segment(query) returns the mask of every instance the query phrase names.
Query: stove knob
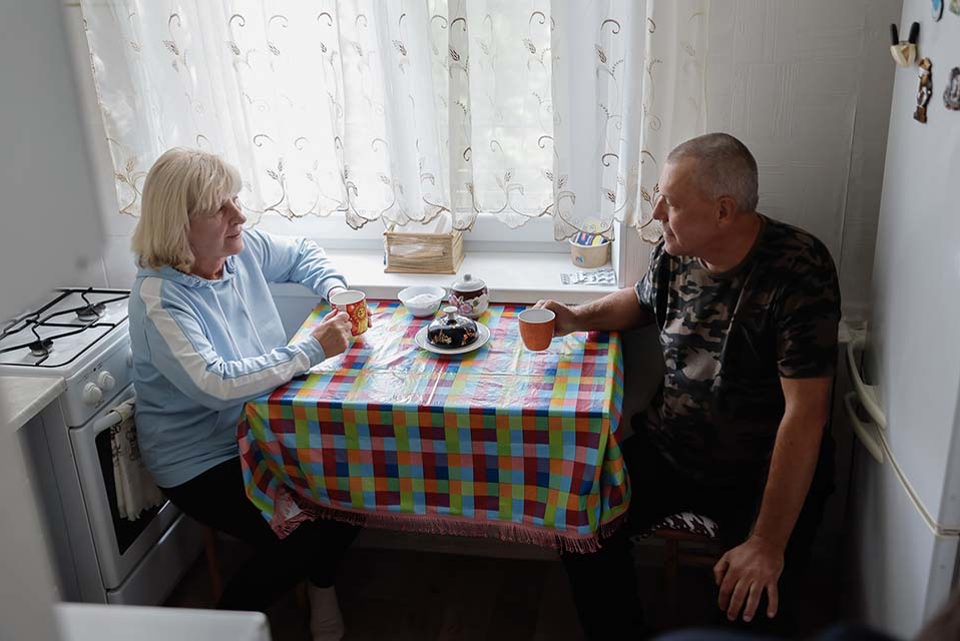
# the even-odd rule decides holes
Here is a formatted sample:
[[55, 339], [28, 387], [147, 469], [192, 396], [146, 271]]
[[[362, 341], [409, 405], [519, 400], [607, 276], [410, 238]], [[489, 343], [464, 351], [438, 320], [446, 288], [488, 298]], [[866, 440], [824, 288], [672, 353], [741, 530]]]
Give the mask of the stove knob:
[[82, 399], [86, 404], [94, 406], [98, 404], [102, 400], [103, 394], [101, 389], [95, 383], [88, 383], [83, 387]]
[[116, 381], [112, 374], [108, 371], [102, 371], [97, 378], [97, 382], [99, 386], [104, 392], [108, 392], [114, 389]]

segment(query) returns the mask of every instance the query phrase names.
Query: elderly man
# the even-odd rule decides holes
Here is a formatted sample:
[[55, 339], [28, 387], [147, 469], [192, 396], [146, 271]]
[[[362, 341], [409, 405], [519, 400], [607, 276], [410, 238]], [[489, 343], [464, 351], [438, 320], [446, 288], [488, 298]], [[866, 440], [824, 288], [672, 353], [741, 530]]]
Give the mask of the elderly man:
[[[729, 549], [714, 568], [720, 610], [732, 621], [776, 616], [780, 602], [778, 584], [789, 591], [791, 574], [804, 564], [798, 560], [810, 546], [826, 493], [810, 490], [818, 465], [828, 413], [839, 317], [839, 287], [832, 259], [824, 245], [810, 234], [757, 213], [757, 164], [748, 149], [732, 135], [716, 133], [693, 138], [672, 150], [663, 168], [653, 216], [662, 224], [663, 237], [653, 251], [649, 270], [638, 284], [585, 305], [571, 307], [549, 300], [537, 304], [555, 311], [557, 334], [586, 330], [625, 330], [655, 321], [666, 366], [664, 380], [650, 407], [633, 421], [635, 435], [624, 444], [633, 491], [629, 530], [645, 530], [668, 514], [689, 510], [714, 518]], [[564, 556], [582, 624], [590, 638], [608, 638], [627, 613], [640, 618], [635, 603], [636, 589], [625, 532], [607, 542], [598, 554]], [[614, 608], [608, 586], [625, 595]]]

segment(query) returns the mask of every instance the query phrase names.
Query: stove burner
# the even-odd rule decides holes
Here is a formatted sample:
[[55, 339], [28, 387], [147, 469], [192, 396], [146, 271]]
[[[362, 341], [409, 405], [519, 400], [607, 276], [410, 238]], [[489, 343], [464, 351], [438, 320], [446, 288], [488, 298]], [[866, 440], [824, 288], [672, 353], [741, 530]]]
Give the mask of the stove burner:
[[53, 341], [49, 339], [45, 339], [41, 340], [38, 340], [29, 344], [28, 347], [30, 350], [32, 355], [38, 357], [44, 357], [48, 355], [53, 345]]
[[5, 373], [7, 367], [42, 368], [66, 368], [68, 372], [83, 361], [102, 340], [116, 336], [116, 331], [126, 323], [125, 304], [129, 297], [129, 291], [88, 288], [57, 289], [53, 298], [39, 307], [8, 321], [0, 319], [0, 372]]
[[91, 304], [84, 307], [77, 309], [76, 312], [78, 319], [85, 322], [94, 321], [101, 317], [105, 312], [105, 305], [101, 303]]

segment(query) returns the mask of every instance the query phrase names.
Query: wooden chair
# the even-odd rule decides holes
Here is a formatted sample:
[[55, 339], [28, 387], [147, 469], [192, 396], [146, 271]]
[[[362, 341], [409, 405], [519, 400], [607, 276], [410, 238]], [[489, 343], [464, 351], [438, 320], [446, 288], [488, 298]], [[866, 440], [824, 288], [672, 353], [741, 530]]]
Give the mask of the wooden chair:
[[208, 526], [202, 526], [205, 551], [211, 586], [211, 594], [215, 606], [219, 601], [223, 591], [222, 576], [220, 570], [218, 555], [217, 536], [216, 531], [212, 528]]
[[664, 592], [667, 612], [671, 622], [677, 622], [679, 613], [678, 598], [678, 588], [679, 570], [681, 565], [700, 567], [711, 569], [722, 555], [723, 551], [718, 540], [719, 528], [715, 521], [706, 516], [690, 512], [680, 512], [666, 517], [640, 538], [655, 537], [664, 541]]
[[[202, 526], [202, 533], [204, 541], [204, 546], [211, 588], [211, 595], [214, 606], [218, 604], [223, 592], [223, 584], [218, 555], [218, 536], [216, 530], [208, 526]], [[297, 603], [302, 608], [308, 608], [308, 582], [305, 580], [298, 584], [295, 589]]]

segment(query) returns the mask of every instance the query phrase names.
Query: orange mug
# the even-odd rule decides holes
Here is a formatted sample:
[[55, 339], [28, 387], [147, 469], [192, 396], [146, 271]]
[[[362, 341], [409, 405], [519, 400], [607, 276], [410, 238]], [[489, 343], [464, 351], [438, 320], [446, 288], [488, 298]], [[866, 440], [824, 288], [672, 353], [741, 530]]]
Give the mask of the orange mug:
[[522, 311], [518, 316], [522, 341], [528, 350], [535, 351], [541, 351], [548, 348], [553, 338], [555, 323], [555, 313], [547, 309], [537, 308]]
[[357, 290], [342, 290], [337, 292], [330, 297], [330, 303], [337, 311], [344, 311], [349, 315], [351, 323], [351, 335], [357, 336], [366, 332], [370, 325], [365, 293]]

